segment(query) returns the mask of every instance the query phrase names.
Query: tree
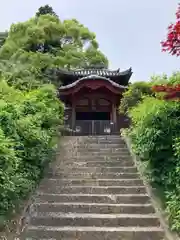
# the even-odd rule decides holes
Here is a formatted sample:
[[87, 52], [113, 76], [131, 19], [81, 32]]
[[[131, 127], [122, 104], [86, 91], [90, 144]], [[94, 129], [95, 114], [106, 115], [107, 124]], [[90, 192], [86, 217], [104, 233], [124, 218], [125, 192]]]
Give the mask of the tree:
[[168, 52], [173, 55], [180, 56], [180, 3], [179, 5], [176, 14], [176, 23], [172, 24], [169, 25], [168, 30], [167, 36], [166, 40], [161, 42], [162, 48], [162, 50]]
[[79, 23], [76, 19], [61, 21], [55, 17], [50, 15], [42, 15], [37, 19], [33, 18], [26, 22], [16, 24], [12, 24], [9, 32], [9, 36], [5, 43], [0, 51], [0, 57], [7, 59], [17, 56], [21, 57], [29, 54], [31, 58], [37, 56], [32, 53], [38, 53], [38, 57], [38, 58], [43, 57], [44, 53], [48, 57], [52, 58], [51, 61], [54, 65], [62, 67], [80, 67], [86, 63], [86, 65], [97, 64], [102, 64], [108, 65], [108, 60], [104, 55], [99, 49], [98, 44], [96, 40], [96, 35], [83, 25]]
[[44, 15], [48, 14], [52, 15], [56, 17], [58, 17], [58, 16], [54, 11], [52, 7], [48, 5], [44, 5], [46, 6], [42, 6], [38, 9], [38, 13], [37, 11], [36, 16], [39, 17], [40, 15]]
[[129, 110], [134, 107], [139, 103], [142, 101], [144, 96], [152, 96], [153, 94], [151, 87], [151, 83], [147, 82], [134, 82], [136, 83], [132, 83], [129, 87], [128, 90], [123, 93], [123, 97], [121, 101], [121, 103], [119, 109], [120, 113], [127, 114], [128, 114]]
[[8, 35], [8, 33], [6, 32], [0, 32], [0, 47], [4, 44]]
[[[108, 61], [104, 54], [99, 49], [95, 34], [75, 19], [61, 21], [56, 17], [48, 14], [46, 15], [41, 15], [38, 17], [33, 18], [25, 22], [12, 25], [9, 31], [7, 40], [0, 49], [0, 71], [5, 65], [6, 70], [2, 70], [4, 74], [8, 75], [8, 83], [14, 85], [16, 80], [18, 83], [18, 88], [28, 86], [32, 88], [37, 86], [37, 81], [41, 82], [43, 81], [47, 82], [47, 76], [45, 79], [46, 70], [55, 68], [81, 68], [87, 66], [102, 64], [106, 67], [108, 66]], [[14, 71], [9, 71], [10, 69]]]

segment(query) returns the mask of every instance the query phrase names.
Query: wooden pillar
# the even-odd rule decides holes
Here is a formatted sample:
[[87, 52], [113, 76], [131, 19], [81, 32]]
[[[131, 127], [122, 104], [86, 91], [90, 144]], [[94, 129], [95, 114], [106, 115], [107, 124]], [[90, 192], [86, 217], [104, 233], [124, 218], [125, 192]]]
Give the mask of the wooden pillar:
[[74, 129], [76, 120], [76, 103], [74, 97], [72, 97], [72, 129]]
[[113, 121], [113, 104], [112, 102], [110, 114], [110, 119], [112, 123]]
[[112, 119], [115, 124], [116, 124], [117, 120], [116, 107], [116, 106], [113, 102], [112, 104], [112, 117], [113, 115]]

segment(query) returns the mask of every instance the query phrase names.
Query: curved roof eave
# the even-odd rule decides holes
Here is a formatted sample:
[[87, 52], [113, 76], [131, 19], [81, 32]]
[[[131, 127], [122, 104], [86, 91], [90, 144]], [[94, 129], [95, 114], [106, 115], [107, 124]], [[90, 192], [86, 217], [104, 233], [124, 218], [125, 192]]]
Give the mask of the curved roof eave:
[[99, 76], [97, 75], [92, 75], [88, 76], [81, 78], [74, 82], [68, 85], [59, 87], [59, 90], [62, 90], [69, 89], [75, 86], [81, 82], [85, 80], [89, 80], [89, 79], [93, 80], [97, 80], [98, 79], [108, 81], [112, 86], [122, 89], [127, 89], [127, 87], [125, 86], [120, 85], [114, 82], [108, 78]]

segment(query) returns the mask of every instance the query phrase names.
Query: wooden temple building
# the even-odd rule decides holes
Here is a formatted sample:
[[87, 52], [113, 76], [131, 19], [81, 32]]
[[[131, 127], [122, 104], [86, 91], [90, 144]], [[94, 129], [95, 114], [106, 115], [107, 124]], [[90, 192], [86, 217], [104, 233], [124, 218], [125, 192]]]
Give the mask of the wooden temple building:
[[64, 102], [65, 106], [65, 116], [66, 126], [70, 129], [77, 135], [100, 135], [112, 133], [119, 133], [119, 130], [122, 128], [128, 127], [128, 119], [126, 116], [120, 115], [118, 110], [122, 96], [122, 93], [127, 89], [132, 72], [131, 68], [127, 70], [122, 72], [118, 69], [119, 70], [110, 70], [103, 68], [92, 68], [90, 69], [84, 69], [71, 71], [63, 70], [58, 69], [58, 77], [62, 84], [59, 88], [59, 95], [60, 99]]

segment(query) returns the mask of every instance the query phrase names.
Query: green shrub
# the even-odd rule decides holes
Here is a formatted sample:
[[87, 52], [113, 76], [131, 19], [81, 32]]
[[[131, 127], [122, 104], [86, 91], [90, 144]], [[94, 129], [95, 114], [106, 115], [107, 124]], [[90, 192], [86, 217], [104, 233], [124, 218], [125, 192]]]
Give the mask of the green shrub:
[[167, 85], [168, 84], [173, 85], [180, 84], [180, 72], [178, 71], [176, 72], [174, 72], [170, 77], [166, 77], [168, 76], [164, 74], [160, 75], [156, 75], [151, 78], [150, 84], [153, 85], [162, 85], [160, 84], [164, 85], [163, 84]]
[[63, 105], [57, 98], [55, 88], [50, 85], [46, 85], [36, 90], [25, 93], [20, 92], [7, 85], [6, 82], [1, 81], [0, 84], [0, 161], [0, 216], [5, 216], [14, 209], [18, 201], [27, 196], [27, 195], [35, 185], [40, 177], [49, 155], [54, 148], [53, 139], [57, 134], [57, 127], [62, 124], [63, 114]]
[[172, 191], [168, 191], [167, 194], [167, 212], [169, 216], [169, 219], [172, 224], [172, 228], [175, 230], [180, 231], [180, 191], [180, 137], [176, 137], [174, 143], [173, 148], [175, 152], [176, 162], [175, 168], [173, 176], [173, 179], [176, 184], [176, 188], [172, 189]]
[[131, 84], [126, 92], [123, 93], [123, 98], [122, 98], [119, 110], [120, 110], [120, 113], [127, 114], [130, 109], [135, 106], [140, 102], [141, 102], [144, 95], [148, 95], [149, 96], [153, 95], [150, 84], [147, 82], [136, 82], [132, 84]]
[[180, 72], [175, 72], [168, 78], [165, 74], [158, 76], [159, 75], [153, 76], [151, 80], [146, 82], [137, 82], [130, 84], [128, 90], [123, 93], [123, 98], [121, 99], [120, 108], [119, 106], [120, 113], [127, 114], [128, 114], [129, 110], [134, 107], [138, 105], [143, 99], [144, 96], [158, 96], [158, 98], [162, 98], [160, 97], [164, 95], [161, 93], [154, 93], [152, 90], [152, 86], [154, 85], [169, 84], [173, 85], [176, 84], [180, 84]]
[[142, 102], [132, 109], [129, 113], [132, 120], [132, 126], [130, 132], [130, 136], [132, 139], [135, 152], [139, 155], [141, 160], [145, 160], [148, 161], [148, 166], [152, 177], [152, 181], [154, 182], [163, 188], [166, 198], [166, 205], [169, 218], [172, 228], [180, 231], [180, 210], [179, 206], [180, 194], [180, 103], [173, 101], [167, 101], [159, 100], [155, 98], [151, 97], [145, 97]]

